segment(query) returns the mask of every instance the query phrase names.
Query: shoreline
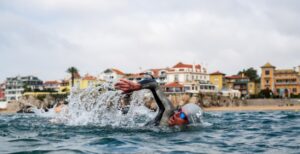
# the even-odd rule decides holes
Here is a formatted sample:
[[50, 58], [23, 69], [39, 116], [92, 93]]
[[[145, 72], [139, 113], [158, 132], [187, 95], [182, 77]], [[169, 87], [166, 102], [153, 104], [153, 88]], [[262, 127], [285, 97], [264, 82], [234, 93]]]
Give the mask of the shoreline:
[[256, 106], [239, 106], [221, 107], [214, 107], [204, 108], [202, 109], [206, 112], [223, 111], [237, 112], [240, 111], [300, 111], [300, 105], [290, 106], [283, 106], [267, 105], [263, 106], [259, 105], [254, 105]]
[[[221, 111], [230, 112], [249, 111], [300, 111], [300, 105], [288, 106], [269, 105], [250, 105], [248, 106], [238, 106], [220, 107], [211, 107], [203, 108], [203, 111], [206, 112], [223, 112]], [[6, 110], [0, 109], [0, 115], [3, 114], [15, 114], [16, 112], [16, 110]]]

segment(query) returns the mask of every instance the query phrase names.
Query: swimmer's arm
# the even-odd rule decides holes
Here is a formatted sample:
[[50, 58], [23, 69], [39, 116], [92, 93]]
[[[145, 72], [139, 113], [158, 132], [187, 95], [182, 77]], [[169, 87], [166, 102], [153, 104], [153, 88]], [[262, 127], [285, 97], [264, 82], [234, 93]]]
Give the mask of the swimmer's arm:
[[174, 108], [172, 104], [164, 94], [162, 90], [160, 88], [157, 83], [154, 79], [145, 79], [141, 81], [140, 80], [141, 88], [144, 89], [150, 89], [153, 94], [155, 100], [158, 106], [159, 110], [157, 115], [154, 120], [147, 124], [149, 124], [162, 125], [168, 125], [168, 118], [173, 114]]

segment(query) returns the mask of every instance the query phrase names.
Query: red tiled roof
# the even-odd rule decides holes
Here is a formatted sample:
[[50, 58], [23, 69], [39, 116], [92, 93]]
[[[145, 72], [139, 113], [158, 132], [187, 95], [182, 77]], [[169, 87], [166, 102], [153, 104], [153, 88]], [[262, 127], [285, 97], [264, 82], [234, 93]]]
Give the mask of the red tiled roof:
[[69, 80], [61, 80], [61, 84], [69, 83]]
[[46, 81], [45, 80], [44, 85], [51, 84], [60, 84], [60, 82], [56, 81]]
[[83, 78], [83, 80], [96, 80], [96, 77], [92, 76], [93, 75], [86, 74]]
[[153, 74], [154, 77], [158, 77], [159, 75], [159, 71], [162, 69], [152, 69], [150, 70], [154, 73]]
[[185, 87], [177, 82], [172, 82], [170, 83], [169, 83], [163, 86], [166, 87], [178, 87], [180, 88]]
[[218, 71], [215, 72], [210, 74], [211, 75], [225, 75], [225, 74]]
[[121, 71], [117, 69], [112, 68], [112, 72], [113, 71], [119, 75], [123, 75], [125, 74]]
[[[193, 68], [193, 65], [191, 64], [185, 64], [181, 62], [177, 63], [174, 67], [173, 65], [173, 68]], [[196, 70], [197, 69], [201, 69], [201, 67], [198, 63], [197, 65], [195, 65]]]

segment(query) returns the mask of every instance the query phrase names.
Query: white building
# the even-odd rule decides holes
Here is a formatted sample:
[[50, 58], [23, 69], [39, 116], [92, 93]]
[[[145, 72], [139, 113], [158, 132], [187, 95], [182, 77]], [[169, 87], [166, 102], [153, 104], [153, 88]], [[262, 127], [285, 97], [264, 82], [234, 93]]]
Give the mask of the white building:
[[5, 100], [5, 91], [6, 87], [5, 89], [5, 83], [1, 83], [0, 86], [0, 101], [3, 100]]
[[207, 74], [207, 70], [199, 65], [200, 64], [195, 65], [189, 64], [184, 64], [180, 62], [167, 71], [167, 83], [177, 82], [182, 85], [184, 86], [184, 91], [188, 92], [192, 92], [195, 93], [200, 92], [201, 86], [200, 88], [200, 83], [210, 84], [209, 83], [209, 75]]
[[43, 88], [43, 81], [34, 76], [26, 76], [20, 77], [22, 76], [19, 76], [15, 77], [10, 77], [6, 79], [6, 83], [5, 88], [6, 86], [5, 92], [5, 96], [7, 101], [14, 100], [18, 100], [22, 95], [25, 89], [23, 88], [26, 88], [26, 90], [30, 90], [33, 91], [37, 89], [42, 90]]
[[241, 98], [241, 92], [239, 90], [229, 89], [224, 89], [221, 91], [223, 96], [231, 98], [231, 99], [236, 98]]
[[59, 81], [53, 80], [55, 81], [45, 81], [43, 85], [44, 86], [44, 90], [45, 89], [56, 91], [59, 91], [61, 83]]
[[116, 80], [117, 80], [123, 77], [125, 74], [121, 71], [117, 69], [111, 68], [104, 70], [103, 72], [98, 75], [98, 79], [107, 81]]
[[167, 68], [162, 68], [164, 69], [150, 69], [143, 72], [144, 73], [146, 73], [152, 75], [160, 85], [165, 85], [167, 82], [167, 72], [171, 69]]

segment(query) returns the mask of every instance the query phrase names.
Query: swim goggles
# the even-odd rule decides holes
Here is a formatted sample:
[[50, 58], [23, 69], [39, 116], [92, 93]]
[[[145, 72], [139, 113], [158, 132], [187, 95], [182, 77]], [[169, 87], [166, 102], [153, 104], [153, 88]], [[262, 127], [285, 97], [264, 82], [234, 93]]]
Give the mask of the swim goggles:
[[186, 115], [180, 108], [178, 111], [179, 113], [179, 117], [184, 120], [188, 120]]

